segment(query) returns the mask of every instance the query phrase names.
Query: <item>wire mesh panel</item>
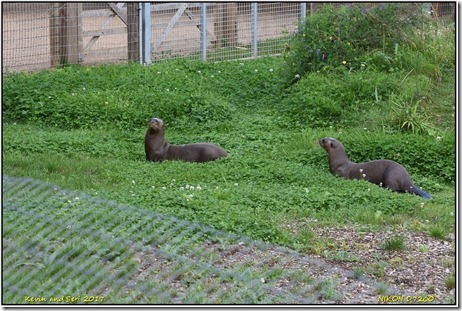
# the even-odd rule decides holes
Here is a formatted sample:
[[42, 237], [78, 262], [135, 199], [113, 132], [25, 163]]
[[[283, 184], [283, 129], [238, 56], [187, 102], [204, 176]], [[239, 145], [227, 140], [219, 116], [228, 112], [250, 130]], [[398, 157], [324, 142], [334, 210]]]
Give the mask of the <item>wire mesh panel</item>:
[[[125, 3], [114, 3], [57, 2], [53, 3], [2, 3], [2, 20], [3, 72], [22, 70], [35, 70], [49, 68], [66, 64], [101, 64], [141, 60], [142, 35], [150, 30], [150, 47], [148, 53], [153, 61], [164, 59], [180, 58], [205, 59], [214, 61], [221, 60], [251, 58], [264, 55], [272, 55], [281, 53], [283, 45], [294, 31], [301, 16], [305, 16], [300, 2], [221, 2], [193, 3], [167, 2], [150, 4], [150, 26], [144, 26], [140, 18], [140, 4], [135, 2]], [[439, 3], [420, 3], [421, 7], [435, 17], [455, 17], [455, 4], [448, 2]], [[315, 2], [305, 4], [308, 15], [319, 10], [325, 3]], [[329, 3], [338, 8], [352, 3]]]
[[200, 4], [196, 3], [157, 3], [151, 5], [151, 9], [152, 59], [155, 60], [182, 57], [190, 57], [199, 59], [198, 54], [200, 50]]
[[82, 55], [80, 61], [87, 64], [96, 64], [126, 61], [128, 57], [127, 28], [127, 6], [123, 3], [106, 3], [103, 8], [81, 11], [82, 23]]
[[2, 3], [2, 68], [3, 72], [10, 70], [20, 70], [41, 69], [48, 68], [50, 64], [49, 16], [50, 12], [49, 3]]
[[80, 192], [66, 190], [54, 185], [31, 179], [3, 176], [3, 285], [2, 294], [3, 304], [170, 304], [181, 303], [246, 304], [289, 303], [298, 304], [321, 303], [377, 303], [376, 283], [366, 277], [359, 279], [350, 271], [329, 264], [321, 259], [308, 256], [277, 246], [251, 240], [245, 237], [222, 232], [203, 225], [89, 196]]
[[258, 55], [268, 55], [281, 53], [283, 48], [283, 44], [288, 41], [288, 36], [294, 33], [299, 22], [301, 14], [300, 9], [300, 3], [287, 3], [282, 2], [278, 3], [259, 3], [258, 8]]

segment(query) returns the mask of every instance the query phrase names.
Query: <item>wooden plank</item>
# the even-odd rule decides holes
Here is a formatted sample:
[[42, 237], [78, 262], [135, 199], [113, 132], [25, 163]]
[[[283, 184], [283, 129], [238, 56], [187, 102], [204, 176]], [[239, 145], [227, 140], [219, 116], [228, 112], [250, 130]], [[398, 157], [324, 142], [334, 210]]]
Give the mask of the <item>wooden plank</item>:
[[110, 15], [115, 14], [113, 10], [108, 8], [109, 9], [104, 9], [87, 11], [83, 11], [82, 13], [82, 17], [88, 18], [93, 17], [106, 17]]
[[[164, 4], [159, 4], [151, 5], [151, 12], [170, 11], [177, 10], [181, 8], [184, 3], [162, 3]], [[191, 8], [197, 8], [201, 7], [201, 3], [188, 3], [188, 7]], [[208, 4], [208, 7], [212, 6], [212, 4]]]
[[82, 35], [81, 20], [82, 3], [51, 3], [50, 26], [50, 63], [51, 67], [54, 67], [66, 64], [78, 64], [82, 59], [82, 43], [83, 39]]
[[[194, 26], [196, 26], [199, 30], [200, 32], [201, 28], [200, 21], [199, 19], [195, 19], [194, 14], [189, 10], [189, 6], [188, 9], [185, 10], [185, 13], [191, 21], [193, 21]], [[210, 33], [206, 27], [206, 32], [208, 40], [208, 41], [213, 42], [215, 42], [215, 36]], [[177, 22], [177, 26], [180, 26], [179, 22], [178, 24]]]
[[50, 38], [50, 64], [52, 68], [58, 66], [62, 63], [61, 58], [62, 53], [61, 50], [61, 40], [62, 18], [62, 9], [63, 3], [50, 3], [50, 12], [51, 12], [49, 20]]
[[[199, 22], [195, 21], [187, 20], [189, 21], [179, 21], [175, 24], [175, 28], [186, 27], [197, 27]], [[153, 24], [151, 27], [152, 30], [156, 30], [165, 29], [168, 25], [168, 23], [161, 23], [157, 24]], [[206, 33], [209, 34], [209, 32]], [[199, 35], [199, 32], [198, 33]]]
[[128, 57], [128, 61], [136, 61], [136, 62], [140, 61], [140, 32], [139, 3], [128, 2], [127, 5], [127, 37]]
[[95, 30], [83, 31], [83, 37], [98, 36], [98, 37], [104, 35], [110, 35], [125, 34], [129, 31], [127, 31], [127, 27], [119, 27], [117, 28], [103, 29]]
[[112, 20], [117, 14], [113, 7], [116, 7], [116, 10], [121, 8], [122, 3], [120, 3], [116, 6], [112, 6], [108, 2], [108, 5], [112, 8], [109, 10], [105, 10], [107, 18], [106, 19], [103, 23], [100, 30], [95, 31], [93, 32], [93, 36], [87, 44], [83, 49], [86, 53], [87, 54], [100, 37], [105, 34], [111, 33], [113, 30], [107, 28]]
[[180, 7], [168, 24], [166, 29], [162, 32], [154, 47], [154, 51], [156, 51], [162, 43], [167, 37], [177, 22], [181, 17], [184, 12], [188, 6], [188, 3], [182, 3]]
[[113, 3], [108, 3], [108, 4], [110, 7], [116, 14], [124, 23], [126, 26], [127, 24], [127, 12], [122, 11], [121, 8], [123, 4], [124, 3], [119, 3], [116, 5]]
[[65, 45], [66, 62], [70, 64], [78, 64], [81, 60], [82, 44], [83, 40], [82, 33], [82, 23], [81, 19], [82, 3], [68, 2], [65, 6], [65, 27], [64, 31]]
[[127, 53], [127, 47], [117, 47], [113, 48], [106, 48], [99, 50], [88, 51], [87, 56], [96, 56], [101, 55], [106, 56], [109, 54], [122, 54], [127, 55], [124, 53]]

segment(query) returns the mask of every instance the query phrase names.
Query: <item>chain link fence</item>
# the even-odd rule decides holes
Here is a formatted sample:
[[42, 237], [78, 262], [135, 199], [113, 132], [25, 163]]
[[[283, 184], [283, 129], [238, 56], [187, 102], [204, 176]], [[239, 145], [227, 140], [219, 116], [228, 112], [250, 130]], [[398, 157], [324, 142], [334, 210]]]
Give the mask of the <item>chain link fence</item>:
[[[283, 2], [243, 3], [150, 3], [145, 14], [141, 9], [147, 4], [133, 3], [8, 3], [2, 2], [2, 68], [2, 72], [46, 69], [68, 63], [77, 63], [91, 65], [143, 60], [143, 51], [148, 54], [148, 58], [154, 62], [161, 59], [184, 58], [218, 60], [252, 58], [263, 55], [273, 55], [281, 53], [284, 44], [295, 30], [299, 21], [320, 8], [323, 3]], [[446, 16], [455, 17], [455, 3], [422, 3], [423, 8], [436, 17]], [[349, 5], [347, 2], [333, 5]]]
[[[365, 277], [329, 263], [322, 259], [304, 255], [282, 247], [219, 231], [207, 226], [89, 196], [80, 192], [65, 190], [55, 185], [27, 178], [3, 176], [3, 286], [2, 304], [237, 304], [261, 304], [380, 303], [379, 296], [399, 291], [392, 286], [384, 287]], [[400, 289], [399, 294], [407, 294]]]

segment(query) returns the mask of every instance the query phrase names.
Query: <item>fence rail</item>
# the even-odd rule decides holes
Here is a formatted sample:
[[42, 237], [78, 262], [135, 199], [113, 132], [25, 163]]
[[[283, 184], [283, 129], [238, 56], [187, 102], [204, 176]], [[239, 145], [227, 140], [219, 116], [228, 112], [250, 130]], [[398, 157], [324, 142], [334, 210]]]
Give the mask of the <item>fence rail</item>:
[[[90, 65], [134, 61], [148, 62], [180, 57], [213, 60], [253, 58], [262, 55], [271, 55], [280, 53], [283, 45], [295, 30], [299, 20], [320, 8], [324, 3], [288, 2], [236, 3], [85, 3], [2, 3], [2, 71], [40, 70], [70, 63], [77, 63]], [[423, 9], [436, 17], [455, 17], [455, 2], [438, 2], [436, 3], [422, 3]], [[333, 5], [351, 5], [347, 3], [337, 3]]]

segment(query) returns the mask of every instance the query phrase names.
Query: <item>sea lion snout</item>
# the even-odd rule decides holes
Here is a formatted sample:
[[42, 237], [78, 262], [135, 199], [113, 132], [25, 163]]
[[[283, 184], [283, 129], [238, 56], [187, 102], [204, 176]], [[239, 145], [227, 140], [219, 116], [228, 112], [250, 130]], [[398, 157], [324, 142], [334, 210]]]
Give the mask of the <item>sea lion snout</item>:
[[150, 123], [162, 123], [162, 120], [157, 118], [154, 118], [154, 117], [150, 119], [149, 122]]
[[335, 140], [335, 139], [328, 137], [326, 137], [319, 140], [319, 142], [320, 146], [324, 148], [334, 147], [333, 144], [333, 143]]
[[161, 119], [152, 117], [148, 122], [148, 128], [155, 130], [157, 130], [163, 127], [163, 121]]

